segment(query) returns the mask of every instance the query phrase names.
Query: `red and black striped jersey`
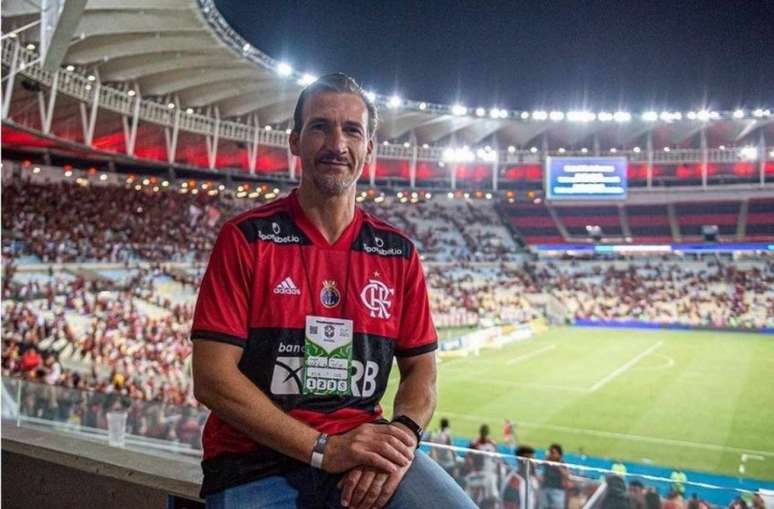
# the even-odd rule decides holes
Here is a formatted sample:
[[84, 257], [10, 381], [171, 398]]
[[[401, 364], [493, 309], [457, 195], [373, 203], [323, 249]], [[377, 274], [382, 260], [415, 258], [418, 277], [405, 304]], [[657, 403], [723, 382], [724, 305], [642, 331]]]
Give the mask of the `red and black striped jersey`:
[[[239, 215], [225, 223], [219, 235], [200, 288], [191, 331], [191, 339], [221, 341], [245, 348], [238, 368], [275, 403], [291, 415], [322, 432], [337, 434], [382, 417], [380, 401], [385, 391], [394, 356], [413, 356], [437, 349], [437, 335], [432, 322], [423, 271], [414, 244], [397, 229], [357, 208], [352, 222], [336, 242], [330, 245], [304, 214], [295, 191], [285, 198]], [[211, 412], [204, 429], [203, 494], [210, 493], [298, 466], [297, 462], [258, 444]], [[315, 396], [303, 394], [303, 368], [306, 315], [353, 319], [353, 342], [351, 376], [352, 396]]]

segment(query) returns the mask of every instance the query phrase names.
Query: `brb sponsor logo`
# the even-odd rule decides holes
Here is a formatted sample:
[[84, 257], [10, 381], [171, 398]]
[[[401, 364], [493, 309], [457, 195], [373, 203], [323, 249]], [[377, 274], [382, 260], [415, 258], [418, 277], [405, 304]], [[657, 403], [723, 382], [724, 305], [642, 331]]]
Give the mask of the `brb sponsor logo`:
[[272, 221], [271, 227], [272, 229], [271, 233], [265, 233], [261, 230], [258, 231], [258, 236], [260, 240], [269, 241], [280, 244], [293, 243], [300, 243], [300, 239], [297, 235], [291, 234], [283, 236], [281, 234], [281, 228], [278, 223]]
[[368, 283], [363, 288], [360, 293], [361, 301], [369, 311], [371, 318], [389, 319], [392, 315], [390, 310], [392, 303], [391, 299], [394, 294], [394, 289], [389, 288], [381, 281], [374, 279], [370, 279]]
[[403, 255], [403, 250], [399, 248], [394, 248], [384, 249], [384, 241], [378, 237], [374, 237], [374, 242], [375, 246], [371, 246], [365, 243], [363, 247], [364, 251], [370, 254], [378, 254], [382, 256], [399, 256]]
[[[270, 388], [271, 393], [275, 395], [301, 395], [303, 386], [303, 364], [304, 358], [299, 356], [278, 356], [275, 361]], [[379, 372], [379, 367], [377, 363], [372, 361], [366, 361], [365, 364], [357, 360], [352, 360], [352, 367], [350, 380], [353, 397], [372, 397], [376, 390], [376, 378]], [[283, 349], [281, 344], [281, 352], [296, 353], [304, 349], [299, 345], [288, 345]]]

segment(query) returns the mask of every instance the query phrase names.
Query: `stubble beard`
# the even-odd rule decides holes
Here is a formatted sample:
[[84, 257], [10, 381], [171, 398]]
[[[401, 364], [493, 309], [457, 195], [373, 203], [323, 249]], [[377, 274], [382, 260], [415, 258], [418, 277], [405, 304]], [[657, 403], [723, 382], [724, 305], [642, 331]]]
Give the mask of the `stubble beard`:
[[346, 174], [342, 175], [327, 173], [315, 173], [312, 180], [316, 188], [321, 195], [328, 196], [340, 196], [352, 189], [361, 172], [356, 172], [353, 174]]

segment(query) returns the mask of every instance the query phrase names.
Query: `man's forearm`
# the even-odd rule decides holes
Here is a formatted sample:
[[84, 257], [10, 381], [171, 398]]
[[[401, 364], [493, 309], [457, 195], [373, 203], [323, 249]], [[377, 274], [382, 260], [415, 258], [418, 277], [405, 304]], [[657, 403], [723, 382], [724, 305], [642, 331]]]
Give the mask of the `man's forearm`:
[[305, 463], [309, 462], [316, 438], [320, 434], [316, 430], [287, 414], [279, 408], [247, 378], [240, 373], [232, 373], [220, 380], [204, 382], [197, 389], [197, 398], [217, 415], [259, 443]]
[[[401, 380], [394, 401], [393, 416], [406, 415], [425, 428], [433, 414], [437, 403], [435, 362], [425, 359], [421, 362], [413, 362], [405, 363], [401, 367]], [[425, 355], [435, 355], [431, 353]]]

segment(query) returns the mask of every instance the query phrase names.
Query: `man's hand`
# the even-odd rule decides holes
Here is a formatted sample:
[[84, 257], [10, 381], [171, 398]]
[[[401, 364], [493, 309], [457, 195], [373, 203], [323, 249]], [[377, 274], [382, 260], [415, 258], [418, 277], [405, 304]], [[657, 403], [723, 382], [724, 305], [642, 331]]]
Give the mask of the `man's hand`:
[[410, 464], [400, 468], [394, 472], [389, 474], [377, 471], [369, 467], [357, 467], [349, 471], [339, 482], [337, 486], [342, 492], [341, 505], [353, 509], [379, 509], [385, 506], [395, 492], [403, 477], [410, 467]]
[[415, 438], [412, 434], [396, 426], [377, 424], [364, 424], [344, 434], [331, 436], [326, 447], [322, 468], [325, 472], [334, 473], [345, 472], [355, 467], [366, 466], [382, 472], [393, 473], [404, 467], [408, 468], [414, 456]]

